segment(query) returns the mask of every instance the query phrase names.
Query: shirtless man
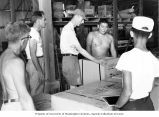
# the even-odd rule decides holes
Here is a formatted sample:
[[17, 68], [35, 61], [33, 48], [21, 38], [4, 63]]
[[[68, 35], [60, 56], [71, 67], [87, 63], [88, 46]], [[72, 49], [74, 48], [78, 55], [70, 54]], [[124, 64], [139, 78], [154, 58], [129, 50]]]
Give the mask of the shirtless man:
[[26, 44], [29, 38], [28, 33], [29, 35], [30, 29], [26, 24], [25, 24], [21, 22], [14, 22], [16, 23], [11, 23], [6, 26], [5, 30], [5, 34], [6, 38], [8, 41], [8, 48], [1, 54], [0, 59], [0, 82], [2, 86], [3, 92], [3, 102], [1, 110], [6, 111], [11, 111], [30, 110], [34, 110], [34, 107], [32, 99], [27, 90], [25, 82], [25, 66], [23, 61], [19, 56], [20, 52], [26, 47]]
[[88, 34], [87, 41], [87, 51], [93, 56], [97, 58], [104, 58], [109, 56], [109, 50], [110, 48], [111, 56], [113, 57], [117, 57], [116, 50], [115, 51], [114, 41], [113, 37], [109, 34], [107, 33], [108, 25], [108, 21], [107, 23], [106, 19], [100, 19], [98, 26], [99, 31], [98, 29], [98, 31], [91, 32]]

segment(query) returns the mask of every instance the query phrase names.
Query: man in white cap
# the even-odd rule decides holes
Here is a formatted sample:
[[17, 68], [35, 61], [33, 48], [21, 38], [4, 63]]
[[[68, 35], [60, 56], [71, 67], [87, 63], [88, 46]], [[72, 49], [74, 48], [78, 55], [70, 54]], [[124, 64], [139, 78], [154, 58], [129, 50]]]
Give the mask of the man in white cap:
[[83, 22], [84, 24], [85, 15], [83, 11], [79, 9], [77, 9], [70, 13], [74, 14], [74, 15], [70, 22], [64, 26], [62, 32], [61, 31], [60, 44], [61, 54], [63, 55], [62, 66], [63, 75], [66, 79], [67, 83], [73, 88], [76, 86], [82, 85], [81, 75], [80, 72], [80, 68], [78, 58], [78, 54], [80, 53], [85, 57], [97, 63], [101, 63], [105, 61], [101, 60], [99, 60], [90, 55], [87, 51], [83, 49], [79, 43], [77, 38], [76, 35], [74, 28], [77, 26], [80, 26]]
[[154, 107], [151, 99], [149, 94], [152, 90], [153, 84], [155, 78], [159, 77], [159, 61], [146, 47], [147, 40], [151, 38], [154, 25], [154, 21], [150, 18], [142, 16], [138, 16], [133, 19], [132, 26], [132, 28], [130, 32], [130, 34], [134, 41], [134, 48], [131, 50], [122, 54], [116, 66], [117, 69], [123, 72], [123, 89], [119, 98], [115, 106], [116, 107], [120, 108], [122, 110], [154, 110]]

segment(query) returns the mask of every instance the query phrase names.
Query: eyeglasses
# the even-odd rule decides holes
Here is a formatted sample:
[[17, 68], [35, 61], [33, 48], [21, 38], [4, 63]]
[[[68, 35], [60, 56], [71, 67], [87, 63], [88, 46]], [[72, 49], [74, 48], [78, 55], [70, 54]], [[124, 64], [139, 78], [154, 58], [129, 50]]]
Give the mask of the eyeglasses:
[[29, 35], [26, 37], [21, 38], [21, 40], [23, 40], [33, 38]]

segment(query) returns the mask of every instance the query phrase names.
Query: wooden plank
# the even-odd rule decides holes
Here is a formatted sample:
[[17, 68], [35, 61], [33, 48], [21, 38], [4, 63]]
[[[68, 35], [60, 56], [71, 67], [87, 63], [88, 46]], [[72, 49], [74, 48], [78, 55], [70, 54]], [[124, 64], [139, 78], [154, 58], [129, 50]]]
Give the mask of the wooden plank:
[[[42, 31], [43, 36], [44, 50], [45, 66], [45, 75], [46, 79], [50, 82], [54, 82], [56, 78], [55, 72], [54, 53], [53, 34], [53, 29], [52, 25], [53, 27], [52, 20], [52, 13], [51, 4], [51, 0], [47, 0], [47, 2], [44, 0], [39, 0], [39, 9], [44, 11], [46, 19], [47, 19], [47, 24], [46, 28]], [[47, 92], [46, 90], [45, 92]]]
[[117, 95], [116, 96], [120, 95], [122, 84], [121, 85], [122, 81], [121, 79], [108, 79], [110, 80], [106, 79], [108, 80], [102, 81], [100, 83], [100, 81], [85, 85], [86, 86], [83, 86], [69, 90], [65, 91], [69, 93], [78, 95], [83, 96], [90, 98], [93, 98], [98, 100], [102, 100], [102, 98], [100, 97], [105, 96], [113, 96]]
[[143, 13], [143, 0], [139, 0], [139, 15], [141, 15], [142, 17]]
[[111, 106], [107, 106], [109, 105], [103, 101], [94, 99], [92, 98], [90, 98], [82, 96], [69, 93], [63, 92], [59, 92], [61, 93], [57, 93], [51, 96], [51, 104], [54, 111], [60, 110], [61, 111], [80, 111], [78, 110], [83, 111], [104, 111], [108, 110], [106, 111], [112, 110], [112, 107]]
[[[115, 47], [117, 51], [118, 39], [118, 20], [117, 16], [118, 12], [117, 5], [118, 7], [118, 1], [117, 0], [113, 0], [113, 19], [114, 17], [113, 22], [113, 35], [115, 42]], [[117, 54], [118, 54], [118, 53], [117, 52]]]
[[15, 22], [16, 21], [16, 17], [15, 6], [15, 0], [10, 0], [10, 8], [11, 12], [10, 10], [11, 14], [11, 22]]
[[32, 0], [32, 3], [33, 7], [32, 11], [36, 11], [39, 10], [39, 4], [38, 0]]
[[157, 21], [158, 27], [158, 37], [157, 42], [158, 40], [158, 45], [157, 45], [159, 48], [159, 0], [158, 3], [158, 23]]

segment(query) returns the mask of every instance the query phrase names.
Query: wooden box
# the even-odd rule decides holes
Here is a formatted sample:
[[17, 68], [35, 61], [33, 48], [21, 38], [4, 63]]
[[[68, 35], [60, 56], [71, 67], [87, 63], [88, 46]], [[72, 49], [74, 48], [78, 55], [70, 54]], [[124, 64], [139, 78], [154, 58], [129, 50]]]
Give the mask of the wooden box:
[[110, 5], [101, 5], [103, 6], [98, 6], [98, 16], [101, 17], [110, 17], [110, 16], [112, 12], [112, 6]]

